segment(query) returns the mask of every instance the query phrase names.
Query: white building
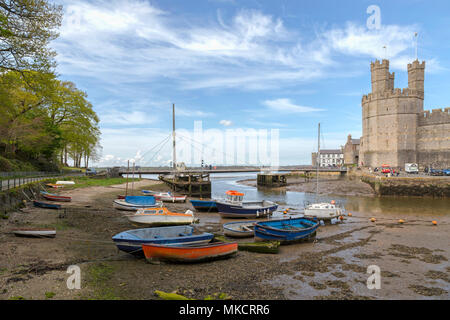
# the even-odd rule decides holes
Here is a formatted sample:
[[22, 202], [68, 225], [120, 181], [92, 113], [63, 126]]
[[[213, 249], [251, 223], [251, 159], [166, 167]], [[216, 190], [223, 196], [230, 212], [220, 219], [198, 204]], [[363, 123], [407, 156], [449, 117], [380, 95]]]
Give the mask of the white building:
[[[340, 149], [326, 149], [324, 150], [320, 150], [320, 167], [339, 167], [343, 165], [344, 163], [344, 154], [342, 150]], [[316, 161], [317, 157], [317, 153], [313, 153], [312, 156], [312, 165], [315, 166], [317, 165]]]

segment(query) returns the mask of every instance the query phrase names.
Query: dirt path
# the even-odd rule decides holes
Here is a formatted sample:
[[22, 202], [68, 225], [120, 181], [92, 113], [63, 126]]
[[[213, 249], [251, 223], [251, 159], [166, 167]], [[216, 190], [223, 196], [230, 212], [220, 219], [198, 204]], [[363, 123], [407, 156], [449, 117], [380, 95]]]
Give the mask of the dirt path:
[[[154, 290], [180, 293], [192, 298], [201, 299], [223, 293], [235, 299], [448, 299], [450, 290], [449, 246], [450, 216], [440, 216], [438, 226], [433, 226], [428, 218], [421, 217], [420, 212], [410, 216], [401, 226], [396, 215], [381, 215], [374, 212], [355, 212], [341, 224], [321, 227], [314, 242], [282, 246], [278, 255], [266, 255], [240, 251], [235, 258], [194, 265], [176, 264], [152, 265], [117, 250], [110, 239], [114, 234], [131, 228], [123, 213], [112, 208], [112, 200], [124, 191], [124, 185], [107, 187], [95, 187], [75, 190], [68, 192], [74, 199], [62, 217], [57, 212], [29, 207], [21, 212], [14, 213], [9, 220], [0, 222], [1, 239], [4, 244], [0, 249], [0, 298], [56, 299], [155, 299]], [[46, 225], [56, 227], [58, 234], [56, 239], [33, 239], [17, 238], [4, 232], [20, 226], [35, 226]], [[200, 220], [196, 227], [199, 231], [220, 232], [224, 222], [217, 213], [196, 213]], [[74, 264], [81, 268], [81, 290], [68, 290], [66, 284], [68, 278], [67, 267]], [[375, 264], [381, 268], [381, 290], [369, 290], [366, 284], [368, 276], [367, 267]], [[170, 210], [180, 212], [192, 208], [187, 204], [166, 204]], [[135, 183], [135, 190], [149, 186], [150, 181]], [[149, 188], [164, 190], [165, 185], [155, 184]], [[368, 220], [372, 217], [378, 218], [374, 224]]]

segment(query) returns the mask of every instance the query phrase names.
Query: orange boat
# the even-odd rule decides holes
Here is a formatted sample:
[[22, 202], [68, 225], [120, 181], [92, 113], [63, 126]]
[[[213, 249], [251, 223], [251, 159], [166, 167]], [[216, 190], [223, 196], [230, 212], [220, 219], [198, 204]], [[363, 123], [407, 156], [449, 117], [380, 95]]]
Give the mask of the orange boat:
[[163, 261], [176, 262], [193, 263], [214, 260], [229, 257], [237, 253], [238, 249], [238, 245], [236, 242], [230, 243], [226, 243], [216, 242], [218, 243], [213, 243], [202, 246], [189, 247], [160, 245], [154, 244], [143, 244], [142, 246], [145, 257], [151, 263], [157, 262], [161, 260]]
[[57, 188], [61, 188], [65, 187], [63, 185], [55, 184], [50, 184], [50, 183], [46, 185], [52, 188], [59, 189]]

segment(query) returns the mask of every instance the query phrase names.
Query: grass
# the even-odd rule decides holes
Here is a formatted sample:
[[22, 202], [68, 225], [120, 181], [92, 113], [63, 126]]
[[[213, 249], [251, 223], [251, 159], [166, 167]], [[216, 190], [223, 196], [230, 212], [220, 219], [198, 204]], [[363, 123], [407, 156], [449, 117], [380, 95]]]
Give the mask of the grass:
[[52, 299], [56, 294], [53, 292], [45, 292], [46, 299]]
[[64, 231], [73, 228], [73, 225], [64, 220], [63, 220], [50, 224], [43, 224], [35, 226], [38, 228], [49, 229], [55, 229], [58, 231]]
[[109, 287], [109, 282], [112, 278], [116, 269], [112, 266], [104, 263], [95, 263], [97, 264], [90, 265], [88, 269], [88, 284], [93, 290], [93, 294], [89, 299], [96, 300], [117, 300], [122, 299], [117, 296], [114, 288]]

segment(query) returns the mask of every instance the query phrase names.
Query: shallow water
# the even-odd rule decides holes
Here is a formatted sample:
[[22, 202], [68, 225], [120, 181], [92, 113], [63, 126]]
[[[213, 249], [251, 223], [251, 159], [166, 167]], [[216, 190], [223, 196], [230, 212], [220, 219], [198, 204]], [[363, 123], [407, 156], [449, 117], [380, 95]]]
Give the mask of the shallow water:
[[[246, 194], [244, 200], [269, 200], [278, 203], [282, 208], [287, 207], [302, 210], [305, 202], [313, 202], [317, 201], [329, 202], [332, 200], [342, 203], [347, 211], [352, 212], [370, 213], [380, 215], [390, 215], [394, 214], [405, 215], [418, 215], [431, 216], [450, 215], [450, 199], [446, 198], [394, 197], [335, 196], [325, 195], [321, 195], [317, 199], [315, 194], [301, 192], [287, 191], [282, 188], [273, 189], [259, 188], [239, 184], [238, 181], [250, 179], [256, 179], [257, 173], [214, 173], [210, 176], [212, 184], [212, 198], [217, 199], [224, 198], [226, 190], [237, 190]], [[144, 175], [145, 178], [157, 179], [157, 175]]]

